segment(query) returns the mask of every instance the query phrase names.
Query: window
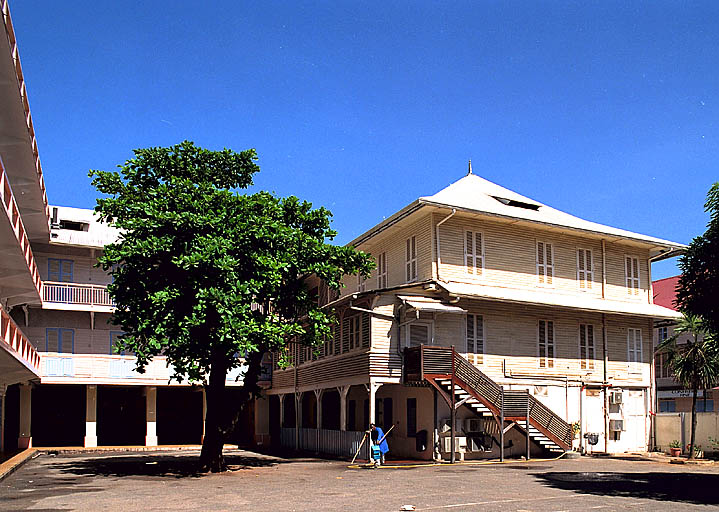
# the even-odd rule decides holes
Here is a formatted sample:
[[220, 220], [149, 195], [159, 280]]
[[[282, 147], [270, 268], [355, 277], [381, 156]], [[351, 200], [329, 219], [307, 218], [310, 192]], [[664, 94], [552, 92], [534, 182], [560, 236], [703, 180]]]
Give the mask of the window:
[[431, 325], [427, 323], [412, 322], [400, 328], [400, 337], [404, 342], [405, 346], [410, 347], [419, 346], [423, 344], [430, 344]]
[[417, 432], [417, 398], [407, 398], [407, 437], [415, 437]]
[[696, 405], [696, 412], [714, 412], [714, 403], [713, 399], [698, 399]]
[[626, 286], [628, 295], [632, 295], [636, 296], [639, 295], [640, 289], [639, 267], [638, 258], [627, 256], [625, 259]]
[[554, 342], [554, 330], [553, 321], [541, 320], [539, 322], [538, 337], [538, 346], [539, 368], [553, 368], [554, 364], [555, 347]]
[[50, 328], [46, 328], [46, 352], [70, 353], [74, 353], [74, 329]]
[[672, 376], [668, 363], [668, 353], [657, 353], [655, 357], [655, 378], [668, 378]]
[[417, 264], [416, 241], [416, 237], [412, 235], [412, 237], [406, 240], [406, 281], [409, 282], [413, 281], [417, 279]]
[[661, 344], [663, 342], [668, 338], [668, 327], [664, 326], [666, 327], [659, 327], [657, 330], [657, 344]]
[[[669, 412], [675, 412], [676, 410], [676, 404], [675, 400], [671, 399], [673, 400], [659, 400], [659, 411], [660, 413]], [[699, 404], [699, 402], [697, 402], [697, 407]]]
[[580, 324], [579, 329], [579, 339], [580, 365], [581, 369], [594, 369], [595, 349], [594, 326], [590, 324]]
[[115, 348], [119, 339], [125, 332], [119, 331], [110, 331], [109, 335], [110, 339], [110, 354], [125, 355], [125, 350], [117, 352], [116, 353]]
[[73, 260], [60, 259], [52, 258], [48, 258], [48, 281], [63, 282], [73, 282], [73, 268], [74, 264]]
[[627, 331], [627, 352], [628, 361], [630, 364], [630, 369], [637, 371], [640, 369], [640, 365], [642, 361], [642, 336], [641, 329], [633, 328], [629, 328]]
[[474, 363], [481, 364], [484, 351], [484, 333], [483, 318], [481, 315], [469, 314], [467, 316], [466, 333], [466, 351], [469, 359]]
[[593, 273], [593, 257], [592, 250], [586, 249], [577, 249], [577, 278], [580, 290], [588, 290], [592, 289]]
[[358, 273], [357, 280], [357, 291], [360, 292], [364, 292], [366, 288], [366, 278], [359, 274]]
[[465, 245], [464, 249], [465, 255], [465, 266], [467, 273], [481, 276], [483, 272], [484, 251], [483, 244], [483, 238], [482, 233], [469, 231], [465, 231]]
[[384, 252], [379, 254], [377, 262], [378, 281], [377, 284], [378, 288], [381, 289], [388, 287], [387, 274], [387, 267], [386, 252]]
[[359, 314], [349, 318], [349, 349], [360, 348], [360, 318]]
[[541, 284], [552, 285], [554, 273], [553, 256], [553, 248], [552, 244], [538, 241], [537, 244], [537, 268], [538, 282]]

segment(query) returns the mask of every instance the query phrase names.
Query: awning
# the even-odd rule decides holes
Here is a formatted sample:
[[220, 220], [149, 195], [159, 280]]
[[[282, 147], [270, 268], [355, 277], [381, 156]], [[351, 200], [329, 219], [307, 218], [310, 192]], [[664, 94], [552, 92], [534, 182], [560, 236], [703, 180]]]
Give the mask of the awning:
[[409, 308], [409, 310], [415, 310], [436, 313], [466, 314], [468, 312], [460, 307], [444, 303], [439, 299], [421, 296], [408, 296], [398, 295], [396, 296], [405, 303]]

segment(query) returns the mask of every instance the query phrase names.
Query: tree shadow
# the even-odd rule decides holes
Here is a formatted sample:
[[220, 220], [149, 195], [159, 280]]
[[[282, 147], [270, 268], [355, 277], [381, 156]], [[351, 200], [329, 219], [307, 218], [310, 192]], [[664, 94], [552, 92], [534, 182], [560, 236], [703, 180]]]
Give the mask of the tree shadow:
[[[168, 454], [117, 455], [111, 456], [106, 454], [98, 457], [85, 457], [58, 462], [54, 467], [63, 473], [81, 476], [103, 476], [149, 478], [198, 478], [207, 474], [200, 472], [199, 455]], [[272, 467], [289, 461], [245, 454], [225, 454], [225, 461], [230, 471], [236, 471], [253, 468]]]
[[584, 494], [603, 495], [603, 496], [640, 498], [664, 501], [684, 502], [695, 504], [719, 504], [719, 494], [715, 491], [719, 483], [719, 475], [703, 473], [672, 473], [650, 472], [646, 473], [594, 472], [550, 472], [533, 475], [546, 485], [555, 488]]

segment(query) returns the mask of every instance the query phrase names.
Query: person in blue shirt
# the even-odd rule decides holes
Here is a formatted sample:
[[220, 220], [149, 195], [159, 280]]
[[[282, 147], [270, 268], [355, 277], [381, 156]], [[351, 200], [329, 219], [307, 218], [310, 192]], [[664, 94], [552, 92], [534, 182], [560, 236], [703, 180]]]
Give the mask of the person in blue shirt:
[[385, 461], [385, 456], [389, 449], [387, 441], [384, 432], [382, 428], [372, 423], [370, 426], [370, 433], [372, 441], [375, 445], [379, 443], [380, 454], [380, 459], [379, 463], [384, 465]]

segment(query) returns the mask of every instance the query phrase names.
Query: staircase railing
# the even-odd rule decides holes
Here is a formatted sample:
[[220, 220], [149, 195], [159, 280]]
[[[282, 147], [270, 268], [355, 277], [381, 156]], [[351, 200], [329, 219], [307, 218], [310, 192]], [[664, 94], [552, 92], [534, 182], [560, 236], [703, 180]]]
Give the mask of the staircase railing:
[[563, 445], [565, 449], [572, 446], [572, 433], [571, 426], [534, 397], [525, 391], [515, 390], [505, 390], [451, 347], [421, 346], [405, 349], [405, 382], [416, 382], [439, 376], [453, 377], [471, 387], [473, 391], [484, 398], [496, 411], [503, 407], [505, 418], [525, 418], [528, 410], [531, 423], [541, 431], [549, 434]]

